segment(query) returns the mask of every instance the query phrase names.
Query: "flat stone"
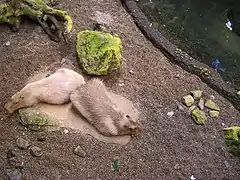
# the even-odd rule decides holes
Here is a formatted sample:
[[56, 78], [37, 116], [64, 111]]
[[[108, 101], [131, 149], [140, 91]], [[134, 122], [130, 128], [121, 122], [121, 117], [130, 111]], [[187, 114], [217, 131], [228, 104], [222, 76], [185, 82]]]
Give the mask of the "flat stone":
[[205, 109], [204, 108], [204, 99], [202, 98], [201, 97], [198, 103], [198, 106], [200, 109], [201, 110]]
[[182, 105], [178, 104], [177, 107], [179, 111], [184, 111], [184, 107]]
[[191, 91], [191, 95], [192, 95], [194, 99], [200, 99], [202, 97], [202, 93], [204, 93], [200, 90], [193, 90], [195, 91]]
[[8, 168], [6, 169], [6, 173], [8, 177], [9, 180], [22, 180], [22, 169], [13, 167], [14, 168]]
[[187, 95], [183, 97], [183, 103], [187, 106], [189, 107], [194, 104], [194, 99], [191, 95]]
[[215, 118], [219, 117], [219, 113], [220, 115], [219, 111], [214, 110], [210, 110], [209, 113], [210, 117]]
[[37, 157], [41, 157], [43, 154], [43, 153], [42, 149], [36, 146], [32, 146], [34, 147], [31, 147], [30, 152], [33, 156]]
[[219, 106], [210, 99], [206, 101], [205, 106], [206, 107], [213, 110], [220, 111], [220, 110]]
[[86, 157], [86, 153], [79, 144], [73, 151], [73, 153], [77, 155], [77, 156], [84, 157], [82, 158]]
[[197, 108], [193, 110], [191, 114], [191, 116], [194, 120], [196, 124], [201, 125], [203, 125], [205, 122], [207, 118], [206, 117], [205, 113], [201, 110], [198, 108]]
[[29, 141], [26, 140], [20, 137], [16, 140], [16, 141], [18, 148], [25, 150], [28, 149], [28, 148], [31, 144], [30, 145]]

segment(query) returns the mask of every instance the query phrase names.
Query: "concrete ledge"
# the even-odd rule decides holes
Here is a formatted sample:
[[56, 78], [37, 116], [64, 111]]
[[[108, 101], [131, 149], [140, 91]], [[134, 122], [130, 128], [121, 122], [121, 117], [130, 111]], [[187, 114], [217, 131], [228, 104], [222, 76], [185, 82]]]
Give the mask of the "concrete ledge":
[[237, 94], [237, 90], [233, 88], [223, 80], [221, 76], [214, 70], [205, 64], [198, 61], [183, 51], [173, 44], [161, 34], [162, 33], [150, 26], [151, 22], [148, 19], [140, 9], [135, 1], [136, 0], [121, 0], [123, 5], [132, 16], [136, 24], [145, 36], [152, 42], [154, 46], [160, 49], [163, 54], [167, 57], [174, 63], [180, 66], [187, 71], [194, 74], [199, 76], [202, 80], [221, 95], [227, 99], [232, 103], [234, 107], [240, 111], [240, 98]]

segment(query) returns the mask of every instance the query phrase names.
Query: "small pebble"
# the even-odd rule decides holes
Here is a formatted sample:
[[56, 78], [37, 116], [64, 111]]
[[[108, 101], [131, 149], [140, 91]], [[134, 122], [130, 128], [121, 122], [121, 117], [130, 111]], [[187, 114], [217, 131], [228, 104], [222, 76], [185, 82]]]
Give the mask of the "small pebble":
[[180, 111], [184, 111], [184, 107], [180, 105], [177, 105], [178, 110]]
[[193, 175], [189, 178], [192, 180], [196, 180], [196, 179]]
[[226, 168], [229, 168], [230, 167], [230, 163], [229, 165], [228, 161], [224, 161], [224, 166], [225, 164]]
[[10, 46], [10, 41], [7, 41], [5, 45], [8, 46]]
[[70, 132], [66, 129], [64, 129], [64, 133], [67, 134]]
[[120, 87], [124, 86], [124, 83], [120, 83], [118, 84]]
[[180, 169], [180, 165], [178, 164], [177, 163], [174, 167], [174, 169], [177, 169], [175, 170]]
[[225, 126], [225, 123], [221, 123], [222, 126]]
[[73, 151], [74, 155], [75, 153], [76, 155], [84, 158], [86, 156], [86, 152], [84, 151], [80, 145], [78, 145]]
[[26, 140], [20, 137], [16, 140], [16, 141], [18, 148], [25, 150], [28, 149], [28, 148], [31, 144]]
[[130, 70], [129, 73], [132, 74], [134, 73], [133, 70]]
[[31, 155], [35, 156], [36, 157], [40, 157], [44, 154], [43, 153], [42, 149], [36, 146], [32, 146], [34, 147], [31, 147], [30, 151]]
[[171, 117], [175, 114], [173, 113], [175, 112], [171, 111], [167, 113], [167, 116]]

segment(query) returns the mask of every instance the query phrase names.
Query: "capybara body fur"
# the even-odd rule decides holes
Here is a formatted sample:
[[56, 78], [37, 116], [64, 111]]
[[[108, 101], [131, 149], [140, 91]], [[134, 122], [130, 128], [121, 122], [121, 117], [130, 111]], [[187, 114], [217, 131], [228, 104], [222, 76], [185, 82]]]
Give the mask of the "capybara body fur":
[[80, 114], [102, 134], [106, 136], [127, 135], [139, 135], [140, 131], [140, 124], [135, 120], [133, 120], [131, 116], [121, 111], [121, 108], [118, 108], [117, 104], [116, 104], [110, 99], [108, 90], [107, 89], [102, 81], [96, 78], [94, 78], [78, 88], [78, 89], [71, 94], [70, 98], [73, 105], [73, 108], [77, 110]]
[[70, 94], [80, 86], [84, 84], [85, 84], [84, 78], [81, 75], [74, 71], [66, 68], [61, 68], [51, 75], [38, 81], [27, 84], [21, 91], [14, 94], [9, 100], [4, 107], [9, 111], [7, 112], [12, 113], [17, 110], [24, 107], [29, 107], [41, 102], [51, 104], [58, 105], [70, 102]]

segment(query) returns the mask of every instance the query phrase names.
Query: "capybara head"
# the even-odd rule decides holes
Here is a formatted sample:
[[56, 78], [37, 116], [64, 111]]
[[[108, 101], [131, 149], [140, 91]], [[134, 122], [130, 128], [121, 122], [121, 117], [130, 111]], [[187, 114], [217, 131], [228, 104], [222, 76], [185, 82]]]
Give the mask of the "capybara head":
[[136, 136], [140, 136], [141, 132], [141, 127], [140, 123], [137, 123], [139, 122], [133, 120], [130, 115], [126, 114], [123, 117], [122, 121], [121, 119], [118, 125], [120, 126], [119, 129], [119, 135], [127, 135]]
[[24, 96], [20, 93], [18, 92], [12, 96], [7, 102], [4, 107], [5, 107], [6, 110], [10, 113], [12, 113], [16, 111], [16, 110], [21, 108], [25, 106]]

